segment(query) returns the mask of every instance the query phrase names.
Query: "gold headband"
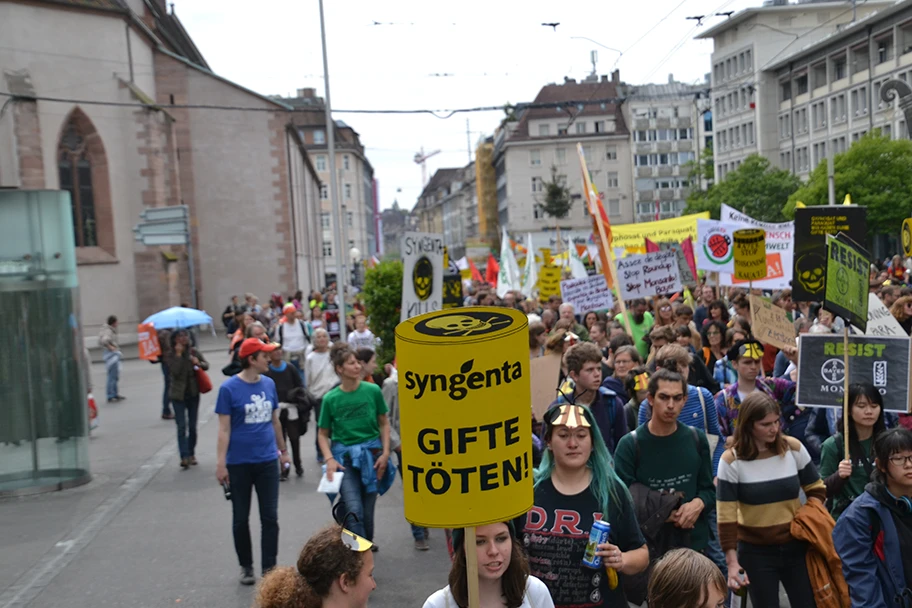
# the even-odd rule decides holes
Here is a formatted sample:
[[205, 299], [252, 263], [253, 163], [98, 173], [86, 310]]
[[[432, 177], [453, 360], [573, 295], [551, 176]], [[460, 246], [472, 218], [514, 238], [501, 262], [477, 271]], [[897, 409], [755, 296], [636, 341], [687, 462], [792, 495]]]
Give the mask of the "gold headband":
[[763, 358], [763, 353], [758, 344], [752, 343], [742, 345], [740, 349], [740, 357], [746, 357], [759, 360]]
[[559, 413], [552, 423], [552, 426], [565, 426], [569, 428], [573, 428], [582, 427], [587, 428], [591, 426], [582, 407], [574, 405], [561, 405], [559, 408]]
[[373, 543], [364, 538], [359, 536], [348, 530], [343, 528], [341, 534], [341, 539], [343, 543], [352, 550], [358, 552], [364, 552], [370, 550], [373, 545]]
[[648, 390], [649, 376], [647, 373], [643, 373], [636, 376], [635, 391]]

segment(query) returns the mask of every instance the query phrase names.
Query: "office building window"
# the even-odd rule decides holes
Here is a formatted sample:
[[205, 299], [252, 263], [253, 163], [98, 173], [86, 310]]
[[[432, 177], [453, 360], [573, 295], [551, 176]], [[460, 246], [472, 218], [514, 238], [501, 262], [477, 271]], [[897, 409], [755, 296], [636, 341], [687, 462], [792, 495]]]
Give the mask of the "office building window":
[[550, 125], [548, 124], [540, 124], [539, 127], [539, 136], [549, 136], [550, 134]]
[[329, 189], [327, 184], [322, 184], [320, 190], [320, 196], [321, 200], [328, 200], [329, 198]]
[[328, 257], [333, 255], [331, 243], [327, 242], [323, 242], [322, 249], [323, 255], [324, 257]]
[[606, 149], [606, 156], [607, 160], [617, 160], [617, 146], [608, 145]]
[[605, 121], [595, 121], [594, 124], [594, 129], [595, 133], [602, 133], [606, 132], [605, 127]]
[[585, 134], [586, 132], [586, 124], [585, 122], [577, 121], [575, 124], [575, 129], [577, 134]]
[[328, 169], [326, 167], [327, 163], [327, 160], [325, 155], [316, 155], [316, 167], [317, 171], [324, 172]]
[[346, 199], [351, 199], [352, 197], [352, 188], [351, 184], [346, 183], [345, 185], [344, 183], [344, 195]]
[[533, 149], [529, 151], [530, 155], [530, 166], [541, 166], [541, 149]]
[[619, 180], [617, 172], [607, 172], [607, 188], [611, 189], [619, 187]]
[[343, 155], [343, 169], [347, 171], [348, 170], [350, 170], [350, 159], [349, 155], [345, 154], [347, 155]]
[[321, 229], [330, 229], [330, 217], [329, 213], [320, 213], [321, 223]]

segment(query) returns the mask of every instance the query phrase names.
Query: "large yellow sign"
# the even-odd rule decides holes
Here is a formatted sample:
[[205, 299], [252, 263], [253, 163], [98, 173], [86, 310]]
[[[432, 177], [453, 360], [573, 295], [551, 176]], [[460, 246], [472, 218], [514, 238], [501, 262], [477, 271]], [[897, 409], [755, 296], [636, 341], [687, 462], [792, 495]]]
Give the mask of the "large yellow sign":
[[765, 230], [759, 228], [738, 229], [733, 232], [733, 246], [734, 268], [733, 276], [737, 279], [751, 281], [766, 278], [768, 271], [765, 238]]
[[696, 242], [697, 238], [697, 219], [710, 219], [709, 211], [660, 221], [627, 224], [612, 224], [611, 228], [612, 238], [612, 247], [619, 248], [632, 249], [645, 252], [645, 239], [647, 238], [656, 243], [667, 242], [679, 243], [689, 236]]
[[509, 520], [529, 510], [533, 504], [530, 406], [531, 402], [528, 348], [528, 321], [524, 314], [514, 309], [477, 307], [437, 311], [408, 319], [396, 328], [405, 517], [417, 526], [457, 528], [482, 525]]

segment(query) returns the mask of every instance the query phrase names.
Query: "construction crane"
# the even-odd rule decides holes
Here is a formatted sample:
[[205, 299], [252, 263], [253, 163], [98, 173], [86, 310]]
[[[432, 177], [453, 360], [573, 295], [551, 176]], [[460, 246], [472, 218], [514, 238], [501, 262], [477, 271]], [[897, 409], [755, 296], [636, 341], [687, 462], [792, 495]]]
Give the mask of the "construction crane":
[[425, 154], [423, 147], [423, 145], [419, 152], [414, 155], [414, 162], [420, 165], [422, 170], [422, 189], [427, 185], [427, 172], [426, 161], [430, 158], [440, 153], [442, 151], [438, 150]]

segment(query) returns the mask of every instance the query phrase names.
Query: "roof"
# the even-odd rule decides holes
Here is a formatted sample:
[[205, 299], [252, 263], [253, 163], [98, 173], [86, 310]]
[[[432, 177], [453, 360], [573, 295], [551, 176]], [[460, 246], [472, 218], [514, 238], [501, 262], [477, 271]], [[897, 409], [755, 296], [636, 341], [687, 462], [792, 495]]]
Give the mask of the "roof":
[[461, 181], [463, 168], [444, 168], [437, 170], [423, 190], [419, 198], [421, 199], [437, 190], [441, 187], [454, 181]]
[[45, 3], [82, 8], [89, 8], [99, 10], [115, 11], [121, 13], [128, 11], [127, 7], [122, 0], [37, 0]]
[[634, 102], [651, 98], [671, 98], [675, 96], [689, 97], [696, 93], [704, 91], [709, 88], [709, 84], [705, 83], [698, 85], [693, 85], [680, 82], [671, 82], [673, 83], [660, 84], [633, 85], [628, 93], [627, 102]]
[[[777, 6], [764, 6], [745, 9], [696, 36], [695, 39], [705, 39], [712, 38], [719, 34], [748, 20], [758, 14], [775, 13], [782, 13], [811, 10], [816, 11], [839, 9], [844, 9], [848, 6], [846, 2], [804, 2]], [[878, 4], [880, 3], [868, 1], [865, 5]]]
[[[507, 138], [511, 140], [529, 138], [528, 125], [529, 120], [552, 119], [557, 117], [572, 118], [583, 116], [597, 116], [614, 115], [617, 129], [611, 134], [618, 135], [627, 135], [627, 128], [619, 105], [614, 103], [584, 103], [589, 100], [618, 99], [617, 83], [602, 77], [603, 79], [579, 82], [567, 78], [563, 84], [548, 84], [541, 89], [534, 100], [533, 104], [552, 104], [564, 102], [582, 102], [582, 109], [577, 105], [561, 108], [559, 113], [557, 108], [523, 108], [518, 126], [514, 133]], [[579, 139], [580, 134], [573, 133], [572, 137]], [[604, 133], [588, 135], [610, 135]]]
[[163, 0], [144, 0], [155, 21], [156, 30], [173, 51], [181, 55], [190, 61], [206, 69], [210, 69], [210, 67], [174, 12], [173, 3], [170, 14], [165, 9]]
[[837, 40], [850, 37], [856, 33], [864, 30], [874, 22], [885, 19], [903, 10], [912, 8], [911, 0], [897, 0], [893, 2], [880, 3], [884, 6], [873, 12], [868, 14], [843, 28], [799, 49], [776, 63], [766, 67], [764, 69], [774, 71], [786, 66], [798, 57], [820, 50], [832, 44]]

